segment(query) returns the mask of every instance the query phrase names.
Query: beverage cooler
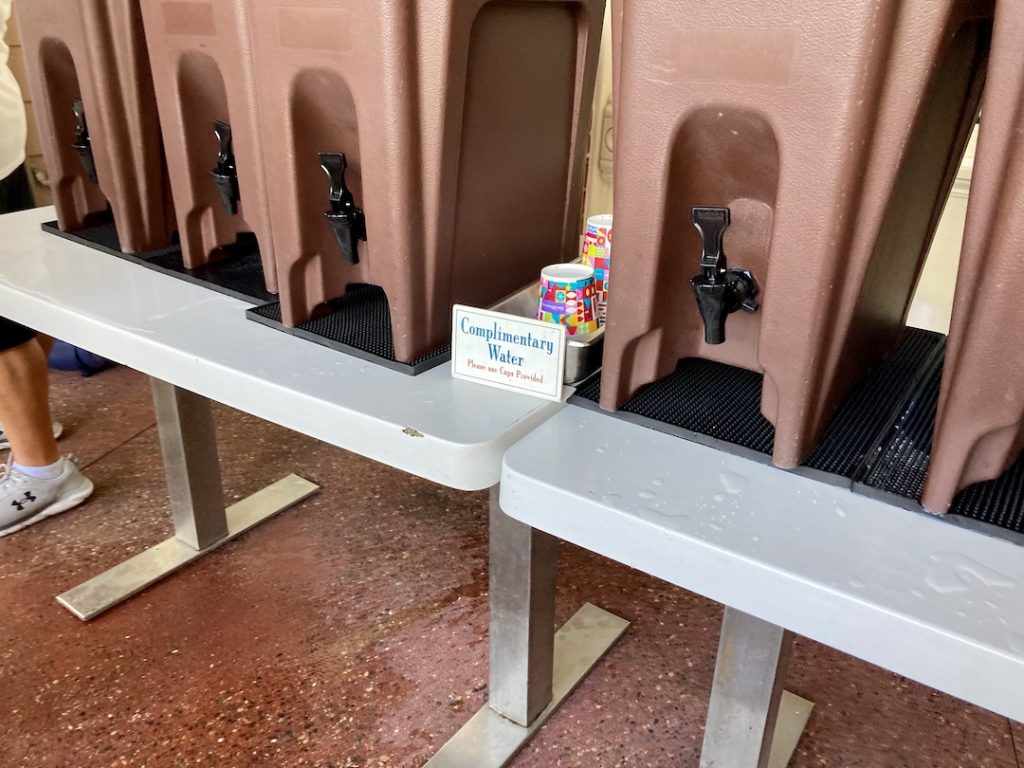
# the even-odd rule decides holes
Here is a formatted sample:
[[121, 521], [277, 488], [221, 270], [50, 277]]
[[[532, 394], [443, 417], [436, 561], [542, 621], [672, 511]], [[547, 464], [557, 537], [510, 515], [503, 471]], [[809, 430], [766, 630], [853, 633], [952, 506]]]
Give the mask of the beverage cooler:
[[577, 250], [586, 144], [604, 6], [603, 0], [404, 0], [312, 1], [270, 0], [249, 3], [263, 155], [268, 187], [282, 323], [294, 327], [335, 310], [339, 298], [370, 289], [384, 294], [396, 361], [411, 362], [447, 343], [453, 302], [486, 307], [536, 279], [544, 265], [573, 258]]
[[153, 251], [171, 245], [175, 225], [141, 13], [137, 0], [33, 0], [18, 3], [19, 23], [33, 99], [60, 229], [71, 234], [113, 219], [120, 250], [131, 253]]
[[[958, 491], [971, 484], [996, 478], [1014, 462], [1024, 445], [1024, 317], [1019, 297], [1024, 286], [1024, 135], [1021, 121], [1024, 114], [1024, 8], [1018, 3], [998, 3], [991, 55], [982, 107], [982, 119], [972, 180], [952, 318], [943, 373], [931, 459], [923, 499], [924, 508], [940, 513], [947, 511]], [[1012, 495], [992, 489], [992, 499], [1013, 499]], [[1002, 513], [1020, 514], [1012, 505]]]
[[[759, 410], [774, 427], [773, 462], [791, 468], [807, 456], [839, 403], [866, 371], [890, 354], [900, 336], [919, 272], [978, 109], [989, 40], [991, 3], [918, 0], [859, 4], [836, 0], [706, 3], [683, 0], [620, 0], [614, 16], [617, 57], [614, 273], [609, 305], [600, 405], [615, 411], [646, 385], [672, 374], [682, 359], [702, 358], [755, 372], [763, 378]], [[716, 408], [730, 409], [725, 392]]]
[[195, 269], [230, 253], [231, 247], [256, 238], [267, 288], [276, 290], [276, 275], [254, 72], [246, 0], [213, 0], [201, 3], [184, 3], [167, 0], [141, 0], [159, 110], [185, 267]]

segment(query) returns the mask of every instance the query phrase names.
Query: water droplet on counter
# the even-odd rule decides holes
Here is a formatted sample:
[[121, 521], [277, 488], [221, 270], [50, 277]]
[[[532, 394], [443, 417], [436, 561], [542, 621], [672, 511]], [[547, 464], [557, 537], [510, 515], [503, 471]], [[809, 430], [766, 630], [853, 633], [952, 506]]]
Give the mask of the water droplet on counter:
[[856, 589], [863, 589], [866, 587], [866, 583], [860, 579], [856, 578], [852, 578], [847, 582], [850, 586]]
[[597, 453], [605, 453], [607, 450], [607, 446], [605, 445], [598, 445], [595, 449]]
[[726, 496], [723, 494], [715, 494], [713, 498], [715, 502], [721, 502], [725, 500]]
[[840, 506], [836, 505], [835, 510], [838, 516], [841, 517], [846, 517], [847, 513], [845, 509]]
[[691, 516], [678, 508], [670, 508], [664, 509], [652, 506], [643, 507], [644, 511], [664, 517], [671, 518], [677, 520], [688, 520]]
[[710, 520], [707, 524], [711, 529], [719, 532], [724, 530], [724, 528], [721, 524], [711, 521]]
[[655, 478], [652, 480], [652, 484], [656, 486], [663, 486], [665, 481], [661, 478]]
[[729, 472], [723, 472], [720, 476], [720, 480], [726, 493], [731, 495], [735, 495], [740, 493], [744, 490], [748, 483], [748, 479], [744, 476], [737, 473]]
[[974, 581], [991, 588], [1014, 588], [1018, 586], [1012, 579], [961, 553], [939, 553], [930, 556], [933, 563], [928, 570], [925, 581], [930, 588], [941, 594], [968, 592]]
[[650, 491], [642, 490], [637, 493], [640, 498], [648, 500], [656, 498], [656, 494]]
[[913, 588], [915, 589], [911, 589], [911, 594], [916, 597], [919, 598], [924, 598], [924, 593], [921, 589]]

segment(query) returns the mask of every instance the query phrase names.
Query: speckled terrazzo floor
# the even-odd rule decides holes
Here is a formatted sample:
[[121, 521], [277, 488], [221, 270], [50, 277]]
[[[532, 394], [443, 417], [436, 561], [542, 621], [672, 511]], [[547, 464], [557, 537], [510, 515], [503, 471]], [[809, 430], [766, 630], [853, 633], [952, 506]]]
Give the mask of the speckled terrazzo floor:
[[[240, 498], [293, 470], [323, 485], [324, 491], [89, 624], [81, 623], [54, 602], [53, 596], [171, 534], [148, 383], [134, 372], [120, 368], [86, 380], [67, 373], [54, 375], [55, 411], [68, 427], [64, 448], [77, 454], [98, 487], [93, 501], [73, 512], [0, 541], [0, 767], [166, 766], [359, 768], [419, 766], [486, 700], [486, 495], [450, 491], [222, 407], [216, 412], [227, 497]], [[631, 630], [514, 762], [516, 768], [697, 766], [721, 610], [711, 602], [567, 545], [560, 556], [559, 623], [587, 599], [633, 621]], [[891, 768], [904, 766], [1021, 768], [1024, 727], [813, 643], [799, 640], [787, 686], [818, 704], [792, 765]]]

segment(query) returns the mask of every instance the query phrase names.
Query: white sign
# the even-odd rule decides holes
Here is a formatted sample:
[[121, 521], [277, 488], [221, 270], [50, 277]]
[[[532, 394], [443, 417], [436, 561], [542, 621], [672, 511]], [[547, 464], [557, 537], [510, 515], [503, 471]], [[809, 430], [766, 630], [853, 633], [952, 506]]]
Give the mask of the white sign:
[[562, 400], [565, 359], [565, 328], [560, 325], [456, 304], [453, 308], [452, 373], [455, 378], [466, 379], [493, 386], [553, 400]]

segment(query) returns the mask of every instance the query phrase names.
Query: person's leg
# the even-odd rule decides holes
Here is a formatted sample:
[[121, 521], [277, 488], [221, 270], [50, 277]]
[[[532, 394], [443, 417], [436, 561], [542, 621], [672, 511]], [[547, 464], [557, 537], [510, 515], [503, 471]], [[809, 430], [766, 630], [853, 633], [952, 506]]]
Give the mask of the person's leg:
[[[48, 360], [53, 344], [53, 339], [42, 334], [36, 334], [35, 339], [39, 346], [42, 350], [45, 357]], [[2, 419], [0, 419], [0, 454], [11, 451], [12, 447], [9, 441], [8, 435], [3, 425]], [[63, 425], [57, 421], [52, 421], [51, 430], [54, 440], [59, 439], [63, 433]], [[3, 326], [0, 329], [0, 338], [3, 338], [4, 334]], [[0, 344], [0, 355], [4, 354], [3, 344]], [[0, 326], [7, 322], [0, 316]], [[28, 329], [23, 329], [27, 334], [32, 332]], [[0, 392], [3, 392], [3, 385], [0, 385]], [[1, 408], [4, 403], [0, 403]]]
[[0, 340], [15, 341], [27, 335], [28, 339], [6, 349], [0, 343], [0, 420], [16, 462], [24, 466], [39, 467], [51, 465], [61, 458], [54, 435], [48, 400], [48, 374], [46, 353], [34, 333], [0, 317]]
[[37, 333], [35, 338], [43, 352], [45, 358], [48, 360], [54, 345], [54, 339], [51, 337], [41, 333]]
[[[94, 484], [81, 474], [70, 459], [61, 457], [55, 441], [55, 426], [50, 418], [47, 362], [50, 340], [19, 324], [0, 316], [0, 438], [11, 446], [11, 464], [0, 464], [0, 538], [79, 505], [91, 495]], [[32, 197], [26, 170], [23, 166], [0, 182], [0, 214], [33, 207]]]
[[44, 346], [33, 331], [0, 317], [0, 419], [4, 425], [5, 438], [11, 445], [13, 458], [9, 464], [0, 464], [0, 538], [79, 505], [91, 495], [94, 487], [69, 458], [62, 458], [57, 448], [48, 405], [48, 370]]
[[[0, 317], [0, 433], [0, 446], [8, 447], [19, 463], [28, 466], [44, 466], [54, 464], [60, 457], [55, 438], [58, 430], [49, 417], [47, 358], [53, 341], [30, 329]], [[24, 164], [0, 181], [0, 213], [9, 213], [28, 209], [34, 206], [27, 165]]]

